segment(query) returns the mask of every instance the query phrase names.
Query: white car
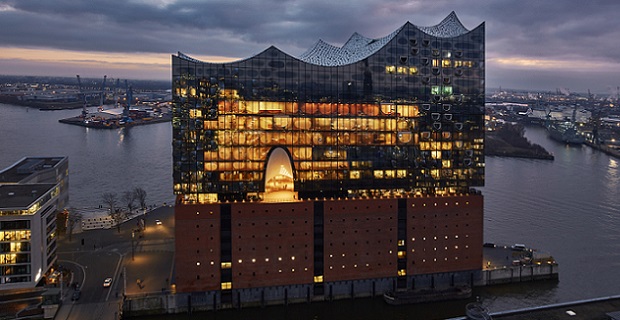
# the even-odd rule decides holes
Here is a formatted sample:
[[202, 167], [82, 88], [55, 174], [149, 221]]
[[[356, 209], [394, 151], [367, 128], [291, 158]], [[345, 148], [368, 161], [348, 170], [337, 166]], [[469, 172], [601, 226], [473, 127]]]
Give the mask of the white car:
[[110, 287], [112, 282], [112, 278], [110, 277], [109, 277], [105, 279], [103, 285], [103, 287]]
[[162, 225], [162, 224], [161, 220], [157, 220], [159, 219], [155, 220], [156, 225]]

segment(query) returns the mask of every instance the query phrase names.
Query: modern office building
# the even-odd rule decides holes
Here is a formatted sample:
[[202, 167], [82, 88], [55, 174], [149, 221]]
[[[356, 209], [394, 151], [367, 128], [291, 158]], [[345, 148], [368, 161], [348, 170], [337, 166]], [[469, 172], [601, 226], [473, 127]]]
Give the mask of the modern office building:
[[56, 261], [56, 212], [64, 208], [68, 200], [68, 157], [26, 157], [11, 166], [0, 172], [0, 291], [10, 289], [26, 289], [35, 287], [48, 273]]
[[482, 268], [483, 196], [471, 188], [484, 184], [484, 135], [485, 41], [484, 24], [468, 31], [453, 12], [440, 23], [429, 28], [407, 23], [387, 36], [372, 40], [356, 33], [340, 48], [320, 41], [299, 57], [290, 56], [273, 46], [250, 58], [228, 63], [204, 63], [181, 53], [172, 57], [173, 107], [173, 165], [176, 229], [176, 291], [189, 297], [180, 305], [209, 308], [331, 299], [343, 297], [378, 295], [388, 290], [475, 284]]

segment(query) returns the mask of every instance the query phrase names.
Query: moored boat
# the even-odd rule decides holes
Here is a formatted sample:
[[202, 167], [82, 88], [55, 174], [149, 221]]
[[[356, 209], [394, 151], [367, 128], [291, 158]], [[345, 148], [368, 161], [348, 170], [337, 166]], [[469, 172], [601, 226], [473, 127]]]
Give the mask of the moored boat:
[[573, 123], [569, 122], [563, 123], [555, 123], [548, 126], [547, 129], [550, 137], [555, 140], [561, 142], [568, 144], [573, 144], [577, 145], [585, 142], [585, 138], [578, 130]]

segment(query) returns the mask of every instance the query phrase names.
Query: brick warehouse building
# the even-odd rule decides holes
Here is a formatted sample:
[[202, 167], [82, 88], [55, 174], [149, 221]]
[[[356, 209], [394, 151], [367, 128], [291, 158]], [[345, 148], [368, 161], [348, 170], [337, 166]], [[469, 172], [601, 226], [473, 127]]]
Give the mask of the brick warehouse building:
[[173, 165], [176, 233], [175, 280], [179, 306], [206, 309], [310, 301], [381, 294], [389, 290], [476, 284], [482, 267], [483, 196], [471, 188], [484, 185], [484, 23], [468, 31], [453, 12], [437, 25], [425, 28], [408, 23], [383, 38], [369, 39], [356, 33], [340, 48], [321, 41], [296, 59], [273, 46], [248, 59], [226, 63], [204, 63], [180, 53], [172, 57], [173, 105]]

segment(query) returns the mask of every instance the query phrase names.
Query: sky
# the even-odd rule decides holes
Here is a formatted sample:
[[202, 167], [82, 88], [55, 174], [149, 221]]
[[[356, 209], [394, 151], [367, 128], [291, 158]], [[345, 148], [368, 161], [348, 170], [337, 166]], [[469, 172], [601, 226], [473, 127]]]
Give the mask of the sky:
[[113, 78], [169, 80], [171, 72], [171, 56], [179, 51], [200, 60], [212, 62], [231, 61], [250, 57], [273, 45], [294, 56], [299, 56], [320, 39], [341, 47], [355, 31], [371, 39], [386, 36], [408, 22], [420, 26], [434, 26], [454, 11], [467, 29], [472, 30], [484, 22], [486, 30], [486, 87], [532, 90], [546, 90], [567, 89], [572, 92], [587, 92], [616, 94], [620, 85], [620, 0], [558, 0], [552, 1], [528, 0], [211, 0], [0, 0], [0, 75], [76, 76], [102, 78], [104, 74]]

